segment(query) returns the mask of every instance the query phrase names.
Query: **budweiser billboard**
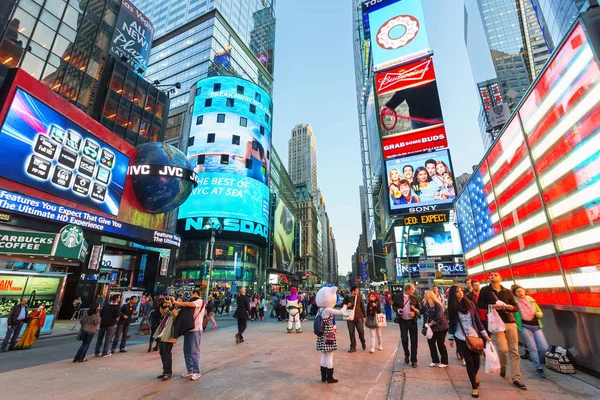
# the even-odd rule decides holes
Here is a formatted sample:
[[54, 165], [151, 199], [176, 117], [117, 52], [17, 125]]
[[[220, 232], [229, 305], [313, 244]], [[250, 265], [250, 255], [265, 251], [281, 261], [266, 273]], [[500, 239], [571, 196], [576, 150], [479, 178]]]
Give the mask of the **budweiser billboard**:
[[432, 58], [410, 64], [376, 75], [376, 84], [379, 107], [380, 121], [382, 129], [381, 136], [392, 135], [412, 130], [420, 129], [425, 127], [442, 124], [443, 120], [441, 107]]
[[383, 153], [385, 160], [389, 159], [407, 156], [407, 155], [434, 151], [448, 148], [447, 136], [445, 131], [444, 124], [433, 126], [412, 131], [406, 133], [387, 136], [382, 138]]
[[423, 85], [431, 82], [435, 80], [435, 74], [431, 57], [423, 61], [401, 67], [382, 73], [376, 75], [376, 83], [377, 93], [380, 95], [387, 93]]

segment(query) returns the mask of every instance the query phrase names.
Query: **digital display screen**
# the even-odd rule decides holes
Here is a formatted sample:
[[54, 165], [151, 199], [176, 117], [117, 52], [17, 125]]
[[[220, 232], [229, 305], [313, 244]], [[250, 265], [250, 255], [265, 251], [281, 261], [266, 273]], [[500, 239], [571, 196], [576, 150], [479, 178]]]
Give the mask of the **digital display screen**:
[[432, 58], [410, 64], [378, 74], [376, 78], [380, 120], [382, 129], [382, 136], [386, 136], [433, 126], [444, 123]]
[[450, 207], [456, 196], [456, 192], [453, 173], [448, 149], [432, 152], [409, 156], [386, 161], [386, 172], [390, 210], [391, 214], [399, 214], [429, 212], [439, 211]]
[[225, 232], [251, 233], [251, 237], [264, 242], [268, 239], [269, 211], [270, 148], [272, 124], [271, 117], [272, 104], [270, 96], [257, 85], [239, 78], [220, 76], [203, 79], [197, 83], [187, 154], [198, 176], [198, 185], [179, 210], [178, 223], [181, 234], [191, 236], [195, 230], [202, 229], [202, 218], [217, 218]]
[[368, 20], [374, 69], [380, 70], [425, 56], [431, 53], [430, 49], [421, 0], [402, 0], [368, 13]]
[[462, 253], [458, 228], [452, 223], [440, 223], [422, 226], [399, 226], [394, 228], [397, 250], [400, 258], [406, 257], [408, 252], [408, 257], [421, 257], [457, 255], [461, 255]]
[[119, 215], [119, 209], [129, 162], [129, 158], [89, 133], [50, 107], [18, 88], [0, 131], [0, 176], [89, 207], [95, 208], [115, 216]]
[[294, 238], [294, 216], [282, 200], [278, 196], [276, 203], [274, 221], [273, 256], [273, 269], [281, 270], [289, 272], [295, 272], [294, 267], [294, 254], [293, 250]]

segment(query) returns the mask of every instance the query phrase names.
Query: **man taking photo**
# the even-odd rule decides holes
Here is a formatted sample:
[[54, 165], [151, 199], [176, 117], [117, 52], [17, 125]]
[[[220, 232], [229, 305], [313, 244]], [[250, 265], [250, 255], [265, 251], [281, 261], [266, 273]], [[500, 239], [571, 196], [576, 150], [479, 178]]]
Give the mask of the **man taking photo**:
[[[399, 293], [394, 297], [393, 304], [393, 309], [398, 316], [401, 338], [405, 357], [404, 361], [406, 365], [410, 361], [413, 368], [417, 368], [417, 350], [418, 346], [417, 325], [417, 320], [419, 313], [419, 303], [417, 298], [414, 294], [416, 290], [415, 285], [409, 283], [405, 287], [403, 293]], [[409, 336], [410, 338], [410, 351], [409, 348]]]
[[358, 331], [359, 338], [361, 342], [363, 350], [366, 350], [366, 342], [364, 336], [364, 324], [366, 320], [366, 312], [364, 302], [357, 286], [352, 286], [351, 289], [350, 295], [344, 299], [343, 304], [347, 305], [349, 310], [354, 310], [354, 315], [353, 320], [348, 320], [347, 323], [351, 344], [349, 352], [351, 353], [356, 352], [356, 343], [355, 330]]

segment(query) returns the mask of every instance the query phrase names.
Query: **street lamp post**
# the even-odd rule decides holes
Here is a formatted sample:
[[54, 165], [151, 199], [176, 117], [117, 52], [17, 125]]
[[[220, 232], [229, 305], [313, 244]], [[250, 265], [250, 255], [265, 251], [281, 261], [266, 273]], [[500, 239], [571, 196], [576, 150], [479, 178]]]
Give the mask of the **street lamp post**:
[[[210, 248], [210, 260], [208, 278], [207, 282], [206, 299], [208, 299], [211, 283], [211, 279], [213, 270], [214, 256], [215, 230], [215, 229], [211, 220], [204, 225], [205, 229], [211, 229]], [[220, 225], [216, 228], [220, 234], [222, 230]]]

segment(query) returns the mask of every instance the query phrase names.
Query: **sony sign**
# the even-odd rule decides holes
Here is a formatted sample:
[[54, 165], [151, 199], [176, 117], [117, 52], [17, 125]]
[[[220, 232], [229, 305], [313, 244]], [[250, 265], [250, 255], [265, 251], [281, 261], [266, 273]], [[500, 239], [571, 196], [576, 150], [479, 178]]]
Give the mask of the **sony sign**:
[[268, 240], [268, 227], [251, 221], [232, 218], [206, 218], [201, 217], [197, 218], [185, 218], [185, 231], [194, 231], [208, 230], [212, 228], [217, 229], [220, 227], [223, 231], [244, 233], [261, 236], [266, 240]]

